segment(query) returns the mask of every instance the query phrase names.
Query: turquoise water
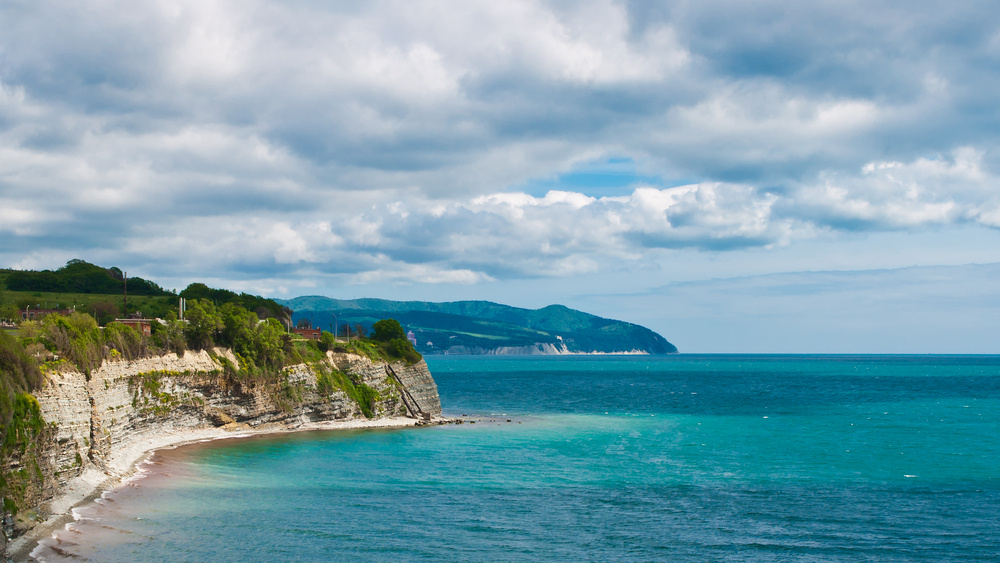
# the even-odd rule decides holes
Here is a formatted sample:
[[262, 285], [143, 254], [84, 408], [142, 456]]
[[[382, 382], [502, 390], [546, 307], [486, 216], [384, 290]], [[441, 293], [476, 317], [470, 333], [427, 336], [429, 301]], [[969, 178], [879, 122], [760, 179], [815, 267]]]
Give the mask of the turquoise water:
[[427, 357], [447, 412], [479, 423], [415, 429], [312, 432], [195, 445], [157, 453], [146, 477], [110, 495], [100, 506], [89, 507], [48, 560], [76, 557], [96, 561], [326, 561], [411, 560], [858, 561], [971, 561], [1000, 559], [1000, 357], [794, 356], [677, 356], [663, 357]]

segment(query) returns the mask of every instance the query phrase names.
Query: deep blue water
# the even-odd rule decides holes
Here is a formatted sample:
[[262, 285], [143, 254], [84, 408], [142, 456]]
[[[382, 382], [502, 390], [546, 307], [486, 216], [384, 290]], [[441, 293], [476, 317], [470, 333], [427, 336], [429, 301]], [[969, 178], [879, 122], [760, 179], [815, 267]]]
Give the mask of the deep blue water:
[[479, 419], [479, 423], [415, 429], [299, 433], [190, 446], [158, 453], [149, 476], [111, 495], [104, 505], [85, 509], [76, 533], [62, 535], [66, 552], [95, 561], [326, 561], [411, 560], [858, 561], [981, 561], [1000, 559], [1000, 356], [704, 356], [682, 355], [666, 357], [428, 357], [447, 414]]

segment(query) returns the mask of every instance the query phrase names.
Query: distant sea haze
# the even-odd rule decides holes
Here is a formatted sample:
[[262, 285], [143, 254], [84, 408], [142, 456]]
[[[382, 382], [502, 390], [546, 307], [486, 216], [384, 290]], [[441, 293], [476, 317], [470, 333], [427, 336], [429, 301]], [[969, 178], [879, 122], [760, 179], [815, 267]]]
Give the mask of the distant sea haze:
[[301, 433], [188, 446], [155, 454], [147, 476], [111, 494], [105, 502], [82, 509], [53, 561], [80, 557], [97, 561], [355, 561], [359, 560], [548, 561], [986, 561], [1000, 558], [1000, 443], [995, 439], [1000, 415], [1000, 356], [678, 356], [428, 356], [446, 412], [465, 420], [466, 424], [416, 429]]

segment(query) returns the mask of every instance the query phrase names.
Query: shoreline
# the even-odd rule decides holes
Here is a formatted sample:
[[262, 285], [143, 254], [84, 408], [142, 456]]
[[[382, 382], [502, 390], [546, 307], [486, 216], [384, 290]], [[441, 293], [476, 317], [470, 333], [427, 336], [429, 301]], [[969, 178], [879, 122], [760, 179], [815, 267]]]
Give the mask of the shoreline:
[[33, 561], [32, 555], [39, 546], [39, 542], [48, 539], [74, 521], [73, 509], [92, 503], [106, 493], [126, 484], [139, 475], [139, 465], [149, 458], [155, 451], [197, 443], [229, 439], [245, 438], [263, 435], [323, 430], [344, 430], [374, 428], [400, 428], [453, 423], [454, 419], [438, 416], [429, 422], [406, 417], [390, 417], [377, 419], [366, 419], [356, 418], [303, 423], [295, 426], [277, 424], [256, 428], [234, 424], [218, 427], [195, 428], [180, 430], [159, 436], [142, 439], [115, 452], [108, 460], [108, 472], [92, 466], [76, 477], [68, 481], [63, 491], [50, 502], [49, 517], [9, 543], [7, 551], [10, 562]]

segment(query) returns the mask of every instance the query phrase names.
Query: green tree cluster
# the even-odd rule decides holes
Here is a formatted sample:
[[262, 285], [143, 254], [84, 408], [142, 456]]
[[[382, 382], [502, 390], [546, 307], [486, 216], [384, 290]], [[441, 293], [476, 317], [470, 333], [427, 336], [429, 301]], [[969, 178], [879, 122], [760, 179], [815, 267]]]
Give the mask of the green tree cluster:
[[382, 352], [391, 359], [402, 359], [408, 364], [415, 364], [423, 358], [414, 348], [412, 344], [407, 340], [405, 331], [399, 322], [394, 319], [382, 319], [373, 324], [370, 340], [376, 343]]
[[[91, 294], [122, 294], [126, 285], [123, 274], [119, 268], [106, 269], [79, 259], [69, 260], [65, 266], [55, 271], [48, 270], [38, 271], [12, 271], [7, 274], [6, 283], [8, 289], [12, 291], [63, 292]], [[129, 294], [150, 296], [173, 295], [152, 282], [136, 276], [126, 280]]]
[[0, 287], [0, 321], [12, 321], [19, 320], [20, 316], [19, 307], [8, 297], [7, 293]]
[[278, 374], [287, 363], [298, 361], [299, 357], [290, 337], [277, 319], [271, 318], [260, 320], [257, 315], [235, 302], [226, 303], [218, 307], [209, 300], [200, 299], [188, 302], [186, 317], [188, 322], [184, 330], [187, 345], [194, 349], [209, 349], [214, 346], [230, 347], [241, 359], [245, 371], [258, 375]]
[[202, 283], [192, 283], [187, 288], [180, 292], [179, 296], [186, 299], [190, 302], [198, 299], [209, 301], [218, 306], [232, 303], [240, 306], [249, 311], [256, 313], [260, 319], [270, 317], [278, 319], [282, 322], [291, 322], [291, 311], [274, 301], [270, 299], [244, 293], [237, 293], [223, 289], [213, 289]]

